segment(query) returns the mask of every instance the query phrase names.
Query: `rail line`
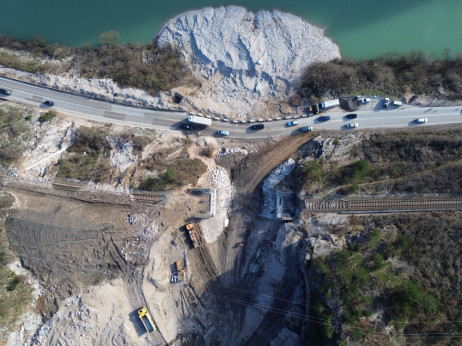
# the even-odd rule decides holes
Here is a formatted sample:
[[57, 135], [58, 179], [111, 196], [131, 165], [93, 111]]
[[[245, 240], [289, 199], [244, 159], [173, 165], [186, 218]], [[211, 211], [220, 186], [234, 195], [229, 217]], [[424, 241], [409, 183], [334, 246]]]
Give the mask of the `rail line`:
[[156, 204], [160, 203], [165, 202], [165, 196], [152, 194], [141, 194], [135, 193], [131, 195], [132, 199], [141, 202], [149, 204]]
[[369, 212], [383, 213], [390, 212], [406, 212], [428, 210], [462, 210], [462, 196], [445, 196], [429, 197], [417, 196], [415, 197], [382, 197], [360, 198], [343, 198], [308, 200], [305, 201], [306, 209], [312, 212], [338, 212], [342, 213]]

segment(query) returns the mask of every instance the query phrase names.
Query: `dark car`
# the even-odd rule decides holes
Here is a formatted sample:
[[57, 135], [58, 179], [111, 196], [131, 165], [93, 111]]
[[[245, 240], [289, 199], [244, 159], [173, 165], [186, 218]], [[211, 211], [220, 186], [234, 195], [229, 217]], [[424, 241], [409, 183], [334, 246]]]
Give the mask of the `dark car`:
[[0, 95], [8, 96], [11, 95], [11, 91], [6, 89], [0, 88]]
[[318, 121], [321, 121], [322, 122], [330, 120], [331, 117], [329, 116], [320, 116], [319, 118], [318, 116]]
[[264, 128], [264, 125], [262, 124], [253, 124], [253, 125], [249, 127], [253, 130], [260, 130]]
[[347, 114], [346, 118], [349, 119], [356, 119], [357, 118], [357, 114]]
[[52, 107], [54, 104], [54, 102], [52, 101], [46, 100], [43, 104], [48, 107]]

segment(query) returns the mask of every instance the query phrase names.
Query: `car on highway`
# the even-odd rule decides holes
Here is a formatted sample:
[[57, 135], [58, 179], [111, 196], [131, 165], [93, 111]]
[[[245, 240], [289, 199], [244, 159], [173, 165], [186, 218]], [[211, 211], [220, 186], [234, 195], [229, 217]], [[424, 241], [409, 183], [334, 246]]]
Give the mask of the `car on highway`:
[[346, 117], [348, 119], [356, 119], [357, 118], [357, 114], [347, 114]]
[[43, 102], [43, 105], [48, 107], [52, 107], [54, 104], [54, 102], [49, 100], [45, 100], [47, 101]]
[[351, 128], [356, 128], [360, 125], [357, 123], [350, 123], [346, 125], [346, 128], [350, 129]]
[[0, 95], [8, 96], [11, 95], [11, 90], [5, 89], [4, 88], [0, 88]]
[[301, 127], [300, 130], [302, 132], [309, 132], [313, 130], [313, 127], [311, 126], [303, 126], [305, 127]]
[[217, 133], [217, 135], [224, 136], [229, 136], [229, 132], [224, 130], [218, 130]]
[[295, 121], [291, 121], [287, 122], [287, 126], [290, 127], [292, 127], [298, 125], [298, 121], [294, 120]]
[[371, 102], [371, 98], [363, 98], [362, 100], [361, 98], [361, 103], [365, 104]]
[[389, 104], [389, 100], [390, 102], [389, 98], [385, 98], [384, 101], [383, 106], [384, 108], [388, 108]]
[[321, 116], [317, 118], [318, 121], [323, 122], [330, 120], [331, 117], [329, 116]]
[[419, 118], [414, 121], [419, 124], [423, 123], [427, 123], [428, 122], [428, 118]]
[[255, 130], [260, 130], [264, 128], [264, 124], [254, 124], [250, 126], [250, 129]]

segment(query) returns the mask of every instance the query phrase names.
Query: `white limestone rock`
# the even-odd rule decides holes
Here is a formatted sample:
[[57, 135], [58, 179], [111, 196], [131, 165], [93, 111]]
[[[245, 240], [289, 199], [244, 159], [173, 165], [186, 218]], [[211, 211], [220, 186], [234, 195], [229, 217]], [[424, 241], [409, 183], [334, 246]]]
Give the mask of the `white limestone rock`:
[[216, 87], [218, 95], [222, 90], [223, 103], [229, 98], [229, 92], [247, 91], [260, 96], [273, 96], [279, 94], [287, 94], [292, 86], [296, 85], [306, 66], [315, 62], [325, 62], [340, 57], [339, 49], [331, 40], [324, 35], [324, 30], [312, 25], [300, 18], [291, 14], [278, 11], [261, 11], [254, 14], [241, 7], [235, 6], [213, 8], [210, 7], [181, 14], [168, 21], [160, 31], [156, 39], [158, 45], [170, 44], [179, 48], [186, 62], [193, 61], [198, 73], [207, 80], [219, 73], [223, 76]]

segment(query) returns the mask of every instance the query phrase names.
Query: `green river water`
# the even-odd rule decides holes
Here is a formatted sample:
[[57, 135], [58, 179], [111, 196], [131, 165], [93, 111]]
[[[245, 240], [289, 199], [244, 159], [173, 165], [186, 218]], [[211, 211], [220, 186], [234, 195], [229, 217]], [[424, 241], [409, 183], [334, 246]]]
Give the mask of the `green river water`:
[[416, 48], [439, 56], [445, 47], [454, 52], [462, 52], [462, 28], [459, 22], [462, 12], [462, 0], [390, 0], [386, 1], [370, 0], [304, 0], [291, 1], [283, 0], [221, 1], [215, 0], [175, 1], [143, 0], [84, 0], [74, 1], [52, 0], [1, 0], [0, 13], [0, 31], [23, 39], [31, 39], [35, 34], [43, 37], [50, 43], [57, 42], [68, 45], [81, 45], [87, 43], [97, 43], [99, 33], [109, 30], [119, 31], [123, 42], [149, 42], [168, 19], [182, 12], [203, 7], [235, 4], [243, 6], [253, 11], [264, 9], [277, 9], [298, 15], [312, 23], [326, 28], [326, 34], [339, 45], [342, 55], [360, 58], [370, 58], [385, 52], [408, 52]]

